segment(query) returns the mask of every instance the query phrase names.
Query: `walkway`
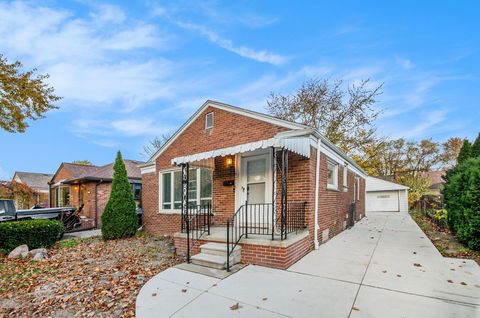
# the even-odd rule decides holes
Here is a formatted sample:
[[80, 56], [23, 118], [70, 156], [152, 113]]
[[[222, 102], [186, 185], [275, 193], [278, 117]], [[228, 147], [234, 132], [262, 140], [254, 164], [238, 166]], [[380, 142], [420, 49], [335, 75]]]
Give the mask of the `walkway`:
[[167, 270], [154, 277], [143, 287], [137, 299], [137, 318], [154, 317], [330, 317], [480, 317], [480, 268], [474, 261], [443, 258], [433, 245], [407, 214], [389, 213], [371, 213], [351, 230], [345, 231], [305, 257], [286, 271], [256, 266], [249, 266], [222, 280], [173, 268]]

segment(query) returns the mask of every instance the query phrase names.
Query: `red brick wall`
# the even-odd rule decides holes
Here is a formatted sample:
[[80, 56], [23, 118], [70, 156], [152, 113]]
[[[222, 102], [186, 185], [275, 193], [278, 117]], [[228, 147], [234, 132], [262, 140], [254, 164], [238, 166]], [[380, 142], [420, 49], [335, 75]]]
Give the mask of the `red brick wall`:
[[357, 208], [356, 219], [360, 220], [360, 214], [364, 217], [365, 201], [365, 180], [350, 170], [348, 170], [347, 180], [348, 186], [347, 192], [343, 192], [343, 166], [339, 164], [338, 175], [338, 189], [336, 190], [327, 189], [327, 156], [322, 153], [320, 161], [320, 172], [319, 207], [319, 214], [318, 218], [319, 222], [319, 229], [318, 238], [319, 242], [322, 242], [322, 232], [327, 229], [329, 230], [329, 239], [344, 230], [344, 222], [348, 220], [347, 214], [350, 210], [350, 205], [354, 199], [354, 184], [356, 176], [360, 178], [360, 201], [357, 201]]
[[[180, 214], [159, 214], [158, 175], [159, 171], [172, 168], [171, 159], [177, 157], [246, 143], [271, 138], [280, 132], [288, 129], [258, 120], [215, 108], [209, 107], [156, 159], [156, 172], [142, 175], [143, 189], [142, 193], [143, 215], [145, 228], [152, 234], [161, 236], [166, 235], [172, 235], [181, 228]], [[213, 208], [215, 215], [214, 223], [224, 225], [227, 215], [234, 213], [234, 187], [223, 186], [223, 181], [235, 179], [225, 165], [226, 158], [216, 158], [213, 179], [212, 194]], [[205, 114], [214, 111], [214, 128], [205, 131]]]
[[[235, 166], [231, 168], [227, 168], [226, 163], [226, 157], [217, 157], [215, 160], [215, 169], [213, 173], [212, 196], [212, 202], [214, 214], [215, 215], [213, 221], [215, 225], [225, 225], [227, 218], [232, 216], [235, 211], [235, 186], [224, 186], [222, 182], [230, 180], [235, 180]], [[235, 164], [235, 156], [231, 157], [233, 163]]]
[[[244, 264], [253, 264], [275, 268], [286, 269], [295, 263], [312, 250], [310, 238], [308, 236], [287, 247], [278, 247], [246, 244], [240, 243], [241, 248], [241, 262]], [[186, 238], [180, 237], [174, 237], [174, 245], [176, 249], [176, 255], [182, 257], [186, 255], [187, 246], [186, 242]], [[192, 255], [200, 253], [200, 246], [208, 242], [204, 240], [197, 240], [191, 251]]]
[[[280, 132], [288, 129], [245, 116], [236, 114], [216, 108], [208, 107], [157, 159], [156, 162], [157, 171], [172, 167], [171, 162], [173, 158], [237, 145], [271, 138]], [[205, 131], [205, 114], [214, 111], [214, 128]]]

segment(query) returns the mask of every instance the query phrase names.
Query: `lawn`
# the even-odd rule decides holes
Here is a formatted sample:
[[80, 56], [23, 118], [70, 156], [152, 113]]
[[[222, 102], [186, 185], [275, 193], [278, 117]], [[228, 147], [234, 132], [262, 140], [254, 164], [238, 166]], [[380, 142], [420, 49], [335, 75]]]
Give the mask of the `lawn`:
[[9, 260], [3, 257], [0, 263], [0, 317], [133, 317], [135, 310], [135, 299], [140, 289], [149, 278], [175, 264], [171, 239], [158, 239], [144, 234], [132, 238], [105, 242], [101, 238], [75, 239], [60, 242], [50, 250], [46, 261], [36, 262], [29, 259]]
[[409, 213], [423, 231], [429, 238], [444, 257], [448, 257], [472, 259], [476, 261], [480, 266], [480, 252], [472, 250], [460, 243], [451, 232], [448, 228], [441, 228], [428, 217], [419, 211], [414, 210]]

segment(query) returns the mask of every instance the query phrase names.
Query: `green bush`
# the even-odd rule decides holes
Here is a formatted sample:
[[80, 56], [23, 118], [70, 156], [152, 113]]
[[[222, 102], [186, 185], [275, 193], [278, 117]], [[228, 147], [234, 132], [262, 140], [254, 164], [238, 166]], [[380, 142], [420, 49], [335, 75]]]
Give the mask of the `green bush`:
[[113, 169], [114, 169], [114, 172], [110, 196], [102, 215], [102, 235], [105, 240], [134, 236], [138, 227], [138, 222], [135, 210], [136, 210], [135, 202], [133, 197], [132, 188], [128, 181], [127, 172], [120, 152], [118, 152]]
[[61, 222], [54, 220], [24, 220], [26, 221], [6, 222], [0, 223], [0, 248], [9, 252], [18, 246], [24, 244], [28, 245], [29, 249], [33, 249], [43, 247], [47, 248], [52, 246], [56, 241], [60, 239], [64, 232], [64, 227]]
[[448, 212], [447, 217], [448, 223], [450, 227], [454, 232], [459, 240], [467, 244], [469, 248], [473, 249], [480, 250], [480, 158], [470, 158], [461, 163], [447, 174], [447, 181], [443, 190], [445, 206]]

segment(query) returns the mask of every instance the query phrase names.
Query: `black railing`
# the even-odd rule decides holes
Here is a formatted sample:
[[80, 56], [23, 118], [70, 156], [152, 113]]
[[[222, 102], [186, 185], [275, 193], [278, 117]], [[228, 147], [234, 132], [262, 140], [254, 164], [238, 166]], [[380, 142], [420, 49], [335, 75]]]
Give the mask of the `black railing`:
[[286, 204], [284, 209], [279, 209], [276, 218], [273, 204], [269, 203], [254, 204], [250, 204], [246, 202], [245, 205], [240, 206], [233, 216], [227, 219], [227, 270], [230, 270], [230, 257], [236, 247], [242, 238], [248, 238], [248, 235], [269, 235], [273, 241], [278, 234], [281, 241], [287, 238], [287, 234], [300, 231], [306, 228], [305, 223], [305, 216], [306, 202], [290, 202]]
[[190, 263], [191, 257], [191, 251], [197, 242], [205, 233], [210, 234], [211, 214], [211, 207], [210, 203], [205, 205], [189, 205], [187, 211], [183, 216], [182, 225], [182, 232], [187, 233], [187, 249], [186, 254], [187, 262]]
[[307, 202], [288, 202], [286, 205], [286, 209], [285, 214], [283, 218], [283, 222], [280, 214], [280, 227], [281, 239], [286, 239], [288, 234], [295, 232], [296, 234], [300, 230], [306, 229], [305, 218], [305, 214], [306, 206]]

